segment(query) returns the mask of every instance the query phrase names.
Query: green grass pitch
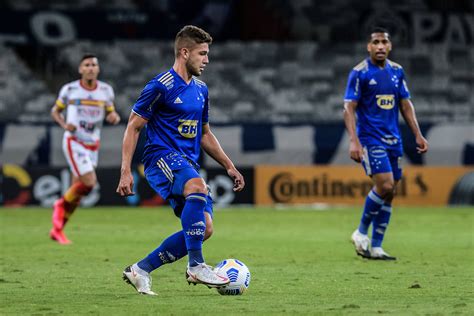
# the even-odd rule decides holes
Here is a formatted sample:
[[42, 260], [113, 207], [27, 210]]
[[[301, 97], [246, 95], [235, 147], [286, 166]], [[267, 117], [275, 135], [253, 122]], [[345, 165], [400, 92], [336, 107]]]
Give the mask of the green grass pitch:
[[267, 208], [237, 208], [215, 211], [215, 234], [204, 246], [205, 259], [211, 265], [223, 259], [235, 257], [246, 263], [253, 274], [249, 290], [242, 296], [221, 296], [215, 291], [202, 286], [188, 286], [184, 278], [186, 259], [153, 271], [153, 288], [160, 296], [152, 297], [139, 295], [121, 279], [123, 268], [146, 255], [165, 237], [179, 229], [180, 224], [169, 208], [97, 208], [79, 209], [66, 229], [67, 236], [75, 243], [63, 247], [48, 239], [51, 211], [43, 208], [0, 209], [0, 281], [0, 315], [96, 315], [296, 315], [363, 315], [380, 314], [403, 315], [474, 315], [474, 263], [473, 228], [474, 208], [395, 208], [384, 246], [386, 251], [398, 257], [397, 262], [368, 261], [356, 256], [349, 238], [359, 221], [360, 208], [331, 208], [325, 211], [315, 211], [303, 208], [287, 208], [279, 210]]

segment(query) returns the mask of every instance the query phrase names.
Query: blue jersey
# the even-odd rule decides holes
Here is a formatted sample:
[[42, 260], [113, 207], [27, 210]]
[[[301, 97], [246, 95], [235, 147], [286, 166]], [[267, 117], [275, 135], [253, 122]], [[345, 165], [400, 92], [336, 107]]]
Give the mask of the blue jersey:
[[156, 163], [159, 158], [172, 152], [182, 155], [197, 164], [200, 152], [200, 143], [202, 135], [202, 125], [208, 123], [208, 114], [209, 108], [208, 89], [205, 83], [194, 77], [188, 85], [172, 68], [169, 71], [159, 74], [146, 85], [133, 107], [133, 112], [148, 121], [146, 127], [147, 139], [143, 156], [145, 168]]
[[399, 65], [387, 59], [384, 69], [382, 69], [372, 63], [369, 57], [355, 67], [354, 67], [349, 76], [345, 97], [345, 102], [354, 101], [358, 103], [356, 110], [357, 116], [357, 133], [360, 140], [363, 145], [380, 145], [401, 148], [401, 138], [398, 121], [400, 100], [410, 98], [410, 94], [406, 84], [403, 68]]

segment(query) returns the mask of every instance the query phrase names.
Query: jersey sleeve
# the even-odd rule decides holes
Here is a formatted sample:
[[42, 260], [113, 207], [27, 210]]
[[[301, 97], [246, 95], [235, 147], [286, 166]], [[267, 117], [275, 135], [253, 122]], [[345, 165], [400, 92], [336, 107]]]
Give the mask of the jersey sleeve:
[[69, 89], [67, 84], [62, 87], [56, 100], [55, 105], [58, 109], [63, 110], [66, 108], [68, 101], [68, 91]]
[[360, 97], [360, 84], [359, 73], [361, 72], [354, 70], [353, 69], [349, 75], [346, 89], [344, 99], [344, 101], [348, 102], [351, 101], [359, 101]]
[[115, 109], [114, 103], [115, 97], [114, 91], [112, 87], [110, 86], [108, 86], [108, 99], [105, 105], [105, 109], [107, 113], [113, 112]]
[[401, 83], [399, 86], [399, 91], [400, 99], [408, 99], [411, 97], [410, 94], [406, 81], [405, 74], [402, 68], [401, 72], [400, 83]]
[[204, 95], [204, 106], [202, 116], [202, 124], [206, 124], [209, 123], [209, 104], [210, 104], [208, 92], [207, 87], [206, 87]]
[[156, 105], [164, 102], [165, 98], [165, 88], [154, 79], [145, 86], [136, 102], [135, 103], [132, 110], [134, 113], [147, 120], [151, 118]]

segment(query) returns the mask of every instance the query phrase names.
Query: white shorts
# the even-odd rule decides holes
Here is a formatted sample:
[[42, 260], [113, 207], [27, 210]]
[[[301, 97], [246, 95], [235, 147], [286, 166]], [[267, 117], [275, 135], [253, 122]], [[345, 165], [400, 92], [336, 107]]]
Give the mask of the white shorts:
[[98, 150], [92, 150], [87, 148], [76, 140], [69, 136], [65, 135], [63, 139], [63, 151], [67, 160], [71, 170], [75, 176], [81, 176], [89, 172], [93, 171], [97, 167], [98, 157]]

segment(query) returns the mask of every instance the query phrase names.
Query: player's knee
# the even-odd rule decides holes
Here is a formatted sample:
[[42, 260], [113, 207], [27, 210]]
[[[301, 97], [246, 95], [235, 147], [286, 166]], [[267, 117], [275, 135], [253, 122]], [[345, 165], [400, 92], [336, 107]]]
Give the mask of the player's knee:
[[97, 184], [97, 180], [96, 177], [90, 177], [92, 178], [87, 178], [83, 180], [81, 178], [81, 182], [86, 186], [92, 188]]
[[382, 196], [385, 198], [392, 196], [393, 196], [393, 194], [395, 187], [393, 182], [384, 182], [379, 188]]
[[194, 193], [198, 193], [207, 195], [208, 194], [208, 190], [206, 184], [205, 185], [204, 181], [192, 181], [194, 182], [188, 181], [190, 182], [186, 183], [185, 190], [185, 195], [188, 195]]
[[85, 185], [83, 186], [89, 187], [92, 189], [97, 183], [97, 178], [95, 174], [96, 173], [91, 172], [84, 175], [79, 178], [80, 182]]

